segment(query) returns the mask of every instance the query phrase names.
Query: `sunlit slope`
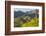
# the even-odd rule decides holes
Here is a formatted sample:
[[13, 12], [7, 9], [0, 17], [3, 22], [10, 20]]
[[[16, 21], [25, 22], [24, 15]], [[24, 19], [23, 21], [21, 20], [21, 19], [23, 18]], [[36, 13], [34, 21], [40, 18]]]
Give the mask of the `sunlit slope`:
[[20, 19], [14, 19], [16, 20], [16, 24], [14, 21], [14, 27], [37, 27], [39, 22], [38, 19], [39, 18], [34, 17], [36, 18], [31, 19], [31, 20], [24, 23], [20, 22]]
[[29, 22], [25, 22], [27, 23], [22, 24], [22, 27], [34, 27], [38, 26], [38, 22], [37, 21], [39, 20], [35, 19], [33, 19]]

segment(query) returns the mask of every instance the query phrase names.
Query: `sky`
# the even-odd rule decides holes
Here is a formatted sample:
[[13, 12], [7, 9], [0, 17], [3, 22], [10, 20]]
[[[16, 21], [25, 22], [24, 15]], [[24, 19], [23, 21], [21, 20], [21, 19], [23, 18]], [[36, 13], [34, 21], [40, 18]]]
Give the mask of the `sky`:
[[25, 8], [14, 8], [14, 11], [20, 11], [18, 10], [24, 11], [22, 12], [31, 11], [35, 9]]

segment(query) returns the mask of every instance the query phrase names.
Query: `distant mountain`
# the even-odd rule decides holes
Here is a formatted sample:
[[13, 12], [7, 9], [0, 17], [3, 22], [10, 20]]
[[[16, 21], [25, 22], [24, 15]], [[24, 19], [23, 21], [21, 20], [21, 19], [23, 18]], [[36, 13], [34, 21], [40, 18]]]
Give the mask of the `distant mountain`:
[[14, 11], [14, 17], [20, 17], [24, 15], [25, 13], [21, 11]]
[[[27, 11], [26, 13], [22, 11], [14, 11], [14, 17], [18, 17], [16, 18], [23, 16], [27, 16], [32, 17], [32, 18], [36, 16], [39, 17], [38, 13], [30, 11]], [[34, 11], [34, 10], [33, 9], [33, 11]], [[37, 10], [37, 12], [38, 12], [38, 11]]]

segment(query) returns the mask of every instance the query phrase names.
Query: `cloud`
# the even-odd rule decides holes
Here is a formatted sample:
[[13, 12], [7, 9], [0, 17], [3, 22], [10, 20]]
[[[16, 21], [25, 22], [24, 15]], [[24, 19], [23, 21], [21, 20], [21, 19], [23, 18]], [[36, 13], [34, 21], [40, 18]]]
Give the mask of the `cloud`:
[[27, 8], [14, 8], [14, 11], [21, 11], [27, 13], [25, 12], [29, 11], [36, 10], [32, 8], [33, 9]]

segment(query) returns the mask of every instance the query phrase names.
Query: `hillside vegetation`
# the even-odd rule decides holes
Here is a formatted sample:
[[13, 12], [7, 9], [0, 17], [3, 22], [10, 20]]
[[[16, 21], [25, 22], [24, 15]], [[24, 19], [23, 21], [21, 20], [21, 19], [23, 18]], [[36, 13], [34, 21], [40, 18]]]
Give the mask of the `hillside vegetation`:
[[14, 27], [37, 27], [38, 26], [38, 22], [39, 22], [38, 18], [33, 18], [29, 20], [26, 20], [25, 22], [19, 18], [15, 18]]
[[38, 9], [34, 9], [34, 10], [27, 11], [23, 11], [19, 10], [18, 11], [14, 11], [14, 27], [37, 27], [39, 22], [39, 10]]

